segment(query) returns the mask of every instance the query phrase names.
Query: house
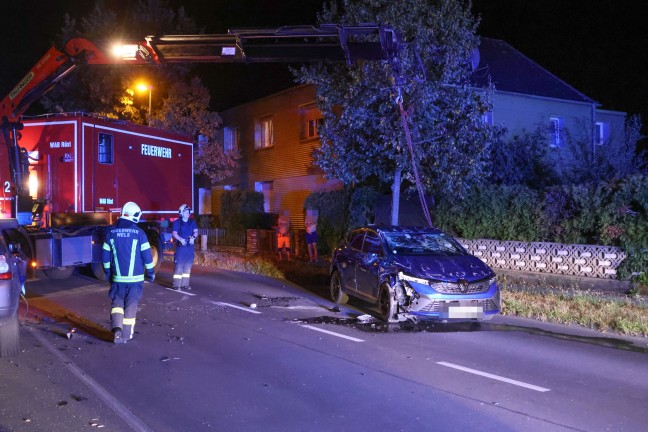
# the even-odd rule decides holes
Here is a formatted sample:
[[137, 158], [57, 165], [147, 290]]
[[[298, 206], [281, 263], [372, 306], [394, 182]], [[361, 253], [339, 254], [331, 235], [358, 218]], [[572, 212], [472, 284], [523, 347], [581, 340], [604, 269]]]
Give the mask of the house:
[[[219, 196], [223, 191], [236, 189], [260, 191], [265, 195], [265, 211], [278, 213], [287, 210], [291, 213], [291, 229], [304, 229], [303, 202], [310, 193], [340, 189], [342, 182], [325, 179], [322, 172], [312, 165], [312, 152], [319, 144], [317, 126], [321, 115], [315, 105], [315, 88], [311, 85], [300, 85], [222, 112], [225, 151], [238, 150], [242, 156], [241, 165], [235, 175], [221, 184], [199, 191], [199, 210], [202, 214], [208, 208], [216, 215], [220, 208]], [[600, 105], [546, 70], [503, 41], [483, 37], [479, 53], [473, 61], [474, 85], [479, 88], [487, 86], [489, 78], [494, 84], [493, 110], [484, 117], [485, 122], [506, 127], [509, 134], [534, 129], [541, 123], [548, 126], [548, 145], [559, 148], [564, 145], [565, 131], [585, 133], [594, 146], [623, 141], [625, 113], [599, 109]]]

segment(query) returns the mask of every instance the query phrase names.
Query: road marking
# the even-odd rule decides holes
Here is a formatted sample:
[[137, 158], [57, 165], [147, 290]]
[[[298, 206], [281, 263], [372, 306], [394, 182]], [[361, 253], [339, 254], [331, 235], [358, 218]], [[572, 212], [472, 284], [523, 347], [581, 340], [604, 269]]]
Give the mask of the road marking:
[[81, 381], [84, 383], [120, 417], [137, 432], [153, 432], [149, 427], [116, 398], [105, 389], [96, 381], [91, 378], [84, 371], [74, 364], [72, 360], [64, 354], [41, 334], [30, 327], [26, 327], [37, 340], [52, 354], [60, 360], [67, 369]]
[[170, 288], [167, 287], [166, 289], [171, 291], [180, 293], [191, 296], [195, 296], [197, 294], [186, 292], [187, 291], [178, 290]]
[[338, 333], [326, 330], [308, 325], [299, 325], [302, 327], [306, 328], [320, 332], [334, 336], [350, 340], [356, 342], [364, 342], [364, 340], [348, 336]]
[[261, 314], [261, 312], [248, 308], [235, 305], [223, 302], [211, 302], [214, 304], [233, 308], [255, 314]]
[[450, 363], [444, 362], [435, 362], [438, 364], [470, 373], [501, 381], [540, 392], [546, 392], [551, 390], [546, 388], [545, 388], [526, 383], [492, 374], [468, 368]]

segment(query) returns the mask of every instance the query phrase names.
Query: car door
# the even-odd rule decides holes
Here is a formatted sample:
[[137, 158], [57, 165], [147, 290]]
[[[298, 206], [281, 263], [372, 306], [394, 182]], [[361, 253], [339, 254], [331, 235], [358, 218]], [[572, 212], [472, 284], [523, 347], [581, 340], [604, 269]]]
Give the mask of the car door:
[[365, 233], [363, 230], [356, 230], [349, 235], [349, 239], [343, 250], [339, 253], [337, 258], [339, 271], [340, 271], [343, 288], [346, 292], [356, 292], [356, 262], [361, 259], [362, 251], [362, 246]]
[[356, 287], [358, 294], [371, 299], [376, 299], [378, 294], [380, 275], [380, 264], [384, 256], [384, 253], [379, 235], [373, 231], [367, 231], [364, 240], [361, 253], [356, 262]]

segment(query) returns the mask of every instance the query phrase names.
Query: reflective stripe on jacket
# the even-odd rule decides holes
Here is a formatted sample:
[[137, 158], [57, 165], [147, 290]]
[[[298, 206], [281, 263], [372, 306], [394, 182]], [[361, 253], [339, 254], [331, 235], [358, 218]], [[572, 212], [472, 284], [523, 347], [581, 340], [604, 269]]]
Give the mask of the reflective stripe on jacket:
[[104, 269], [106, 270], [110, 269], [113, 282], [129, 283], [144, 282], [144, 274], [153, 274], [153, 265], [150, 245], [145, 233], [134, 222], [120, 218], [115, 225], [106, 236], [102, 250], [102, 258]]

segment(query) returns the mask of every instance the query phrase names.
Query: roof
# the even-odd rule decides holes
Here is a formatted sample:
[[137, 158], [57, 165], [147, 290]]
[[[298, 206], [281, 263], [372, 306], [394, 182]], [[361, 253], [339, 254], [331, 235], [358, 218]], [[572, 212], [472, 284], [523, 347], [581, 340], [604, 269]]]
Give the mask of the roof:
[[474, 84], [479, 87], [487, 87], [489, 76], [497, 91], [508, 92], [587, 103], [597, 103], [557, 77], [514, 48], [506, 42], [501, 40], [482, 37], [479, 49], [479, 62], [473, 74]]

